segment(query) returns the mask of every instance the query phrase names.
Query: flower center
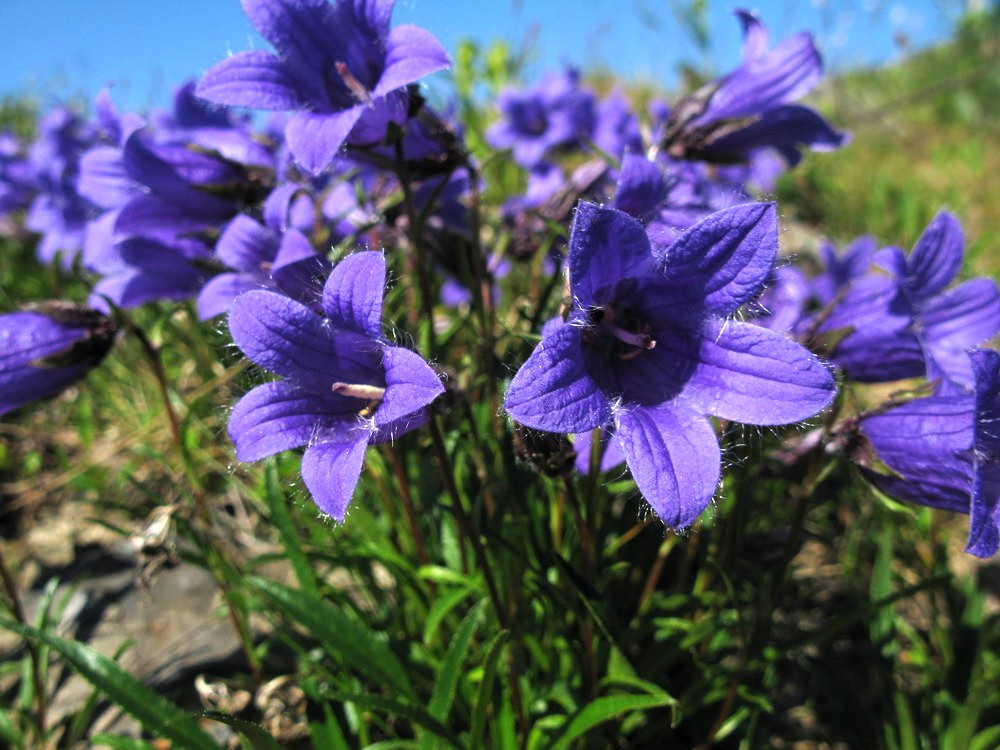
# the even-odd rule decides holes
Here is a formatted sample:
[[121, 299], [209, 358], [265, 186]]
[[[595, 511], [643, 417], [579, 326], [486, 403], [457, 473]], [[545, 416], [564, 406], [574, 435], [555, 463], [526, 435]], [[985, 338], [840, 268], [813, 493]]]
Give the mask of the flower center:
[[340, 382], [335, 382], [332, 386], [332, 391], [337, 394], [353, 398], [364, 400], [366, 404], [359, 412], [360, 417], [367, 417], [371, 415], [384, 397], [386, 388], [382, 387], [360, 384], [351, 384]]
[[650, 334], [650, 325], [642, 323], [627, 311], [623, 313], [610, 304], [588, 310], [588, 320], [593, 327], [588, 329], [583, 338], [585, 343], [604, 349], [624, 360], [634, 359], [644, 352], [655, 348], [656, 342]]
[[361, 103], [369, 103], [371, 100], [371, 92], [364, 85], [351, 71], [346, 63], [338, 60], [335, 64], [336, 71], [351, 95]]

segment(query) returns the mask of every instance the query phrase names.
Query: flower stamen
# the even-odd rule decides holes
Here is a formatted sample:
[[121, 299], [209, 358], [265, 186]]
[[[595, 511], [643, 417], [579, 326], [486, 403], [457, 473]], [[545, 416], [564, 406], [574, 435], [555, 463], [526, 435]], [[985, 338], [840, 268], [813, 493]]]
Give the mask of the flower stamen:
[[337, 73], [350, 93], [361, 103], [369, 103], [371, 100], [371, 92], [364, 85], [350, 70], [345, 62], [341, 61], [336, 61], [335, 68]]
[[340, 382], [335, 382], [332, 386], [332, 391], [337, 394], [349, 397], [361, 399], [368, 401], [378, 401], [383, 400], [386, 388], [382, 387], [359, 384], [351, 384]]

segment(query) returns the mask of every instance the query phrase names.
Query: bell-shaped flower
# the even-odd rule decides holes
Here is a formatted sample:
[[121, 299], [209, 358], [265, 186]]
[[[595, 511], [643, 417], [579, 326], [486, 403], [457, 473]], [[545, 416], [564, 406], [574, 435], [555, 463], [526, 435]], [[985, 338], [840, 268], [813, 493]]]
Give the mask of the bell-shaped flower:
[[678, 104], [670, 113], [662, 143], [671, 156], [700, 159], [722, 163], [752, 159], [763, 149], [776, 151], [792, 167], [800, 160], [800, 148], [807, 147], [816, 151], [829, 151], [844, 145], [849, 137], [836, 131], [812, 109], [793, 103], [811, 91], [819, 82], [822, 72], [821, 59], [810, 34], [800, 33], [769, 49], [766, 29], [756, 16], [744, 10], [736, 10], [743, 28], [744, 42], [740, 67], [719, 80], [709, 84]]
[[964, 251], [964, 239], [959, 221], [948, 212], [940, 212], [926, 228], [908, 256], [900, 248], [886, 247], [873, 255], [876, 271], [854, 279], [847, 288], [842, 299], [821, 322], [820, 333], [844, 330], [850, 332], [837, 346], [832, 356], [851, 379], [863, 382], [876, 382], [923, 376], [942, 380], [946, 386], [972, 391], [974, 379], [966, 351], [1000, 333], [1000, 293], [995, 282], [986, 278], [971, 279], [949, 288], [961, 267]]
[[542, 341], [511, 381], [504, 408], [518, 423], [549, 432], [576, 434], [609, 427], [643, 496], [667, 526], [688, 527], [712, 500], [720, 477], [720, 449], [709, 415], [751, 424], [776, 425], [804, 420], [824, 408], [834, 396], [834, 380], [828, 368], [800, 345], [773, 331], [732, 319], [737, 309], [758, 295], [772, 268], [777, 248], [777, 222], [773, 204], [746, 204], [715, 213], [684, 232], [667, 250], [654, 252], [639, 220], [617, 210], [583, 202], [578, 208], [570, 239], [567, 263], [572, 306], [565, 321], [557, 319], [546, 326]]
[[271, 291], [250, 291], [237, 298], [230, 309], [229, 327], [235, 343], [255, 364], [284, 378], [255, 387], [238, 402], [230, 416], [229, 431], [240, 461], [254, 461], [287, 450], [306, 447], [301, 466], [304, 483], [323, 513], [343, 521], [361, 471], [367, 445], [389, 441], [426, 422], [425, 407], [445, 390], [433, 369], [414, 351], [390, 344], [382, 332], [382, 306], [386, 269], [384, 257], [376, 251], [363, 251], [345, 258], [333, 269], [322, 291], [322, 316], [301, 303]]
[[389, 29], [394, 0], [243, 0], [243, 7], [254, 26], [277, 50], [277, 54], [258, 51], [239, 52], [208, 70], [198, 85], [196, 95], [218, 104], [276, 111], [295, 111], [285, 130], [288, 146], [298, 162], [315, 175], [327, 168], [357, 125], [364, 132], [366, 118], [379, 122], [405, 116], [406, 96], [400, 89], [450, 65], [449, 57], [431, 33], [409, 24]]
[[892, 474], [866, 467], [865, 473], [874, 484], [888, 494], [907, 501], [970, 515], [970, 530], [966, 551], [980, 557], [990, 557], [997, 551], [1000, 525], [1000, 353], [989, 350], [973, 350], [968, 355], [975, 385], [973, 393], [951, 391], [913, 400], [891, 410], [862, 419], [861, 428], [882, 463]]
[[308, 305], [319, 296], [318, 291], [330, 268], [329, 262], [317, 252], [303, 233], [293, 227], [281, 234], [245, 215], [240, 214], [225, 227], [216, 245], [217, 258], [230, 269], [212, 278], [199, 292], [197, 306], [199, 319], [207, 320], [226, 312], [234, 300], [244, 293], [256, 289], [278, 290], [290, 297]]
[[0, 415], [26, 404], [55, 395], [82, 378], [105, 357], [114, 342], [116, 329], [113, 321], [98, 311], [78, 307], [70, 303], [53, 301], [41, 304], [34, 309], [0, 315]]
[[512, 148], [515, 162], [528, 169], [535, 167], [556, 147], [581, 146], [584, 139], [592, 138], [596, 122], [596, 102], [593, 94], [580, 86], [580, 77], [578, 71], [570, 69], [558, 74], [548, 74], [534, 87], [524, 90], [507, 89], [501, 92], [497, 102], [502, 117], [487, 130], [487, 141], [496, 148]]

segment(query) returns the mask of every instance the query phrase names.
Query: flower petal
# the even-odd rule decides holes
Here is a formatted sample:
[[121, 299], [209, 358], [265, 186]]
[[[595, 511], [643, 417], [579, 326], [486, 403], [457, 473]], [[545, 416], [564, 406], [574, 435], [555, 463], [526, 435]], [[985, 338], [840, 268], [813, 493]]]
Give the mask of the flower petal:
[[620, 171], [613, 203], [614, 208], [625, 212], [641, 221], [645, 221], [666, 199], [668, 192], [668, 186], [663, 172], [658, 165], [641, 155], [628, 153], [622, 158]]
[[964, 250], [964, 238], [960, 223], [953, 215], [943, 211], [937, 214], [919, 238], [907, 261], [907, 287], [913, 296], [919, 298], [928, 298], [944, 289], [957, 274], [961, 266]]
[[203, 76], [197, 85], [196, 96], [215, 103], [230, 106], [254, 108], [272, 111], [284, 111], [297, 109], [304, 105], [296, 88], [296, 81], [288, 74], [285, 62], [270, 53], [258, 51], [243, 51], [235, 54], [212, 67]]
[[969, 539], [965, 551], [981, 557], [989, 557], [996, 553], [1000, 540], [1000, 448], [1000, 353], [990, 350], [978, 350], [970, 352], [976, 383], [976, 408], [975, 447], [978, 460], [978, 470], [971, 498]]
[[723, 315], [731, 313], [738, 307], [754, 298], [765, 284], [772, 269], [778, 246], [777, 221], [775, 206], [769, 203], [747, 203], [712, 213], [687, 230], [670, 246], [661, 262], [661, 269], [674, 292], [667, 301], [674, 306], [703, 305], [705, 309]]
[[114, 234], [116, 239], [135, 236], [141, 236], [169, 243], [179, 236], [196, 234], [212, 226], [215, 222], [209, 218], [202, 218], [155, 195], [141, 194], [131, 199], [117, 214], [114, 225]]
[[701, 412], [748, 424], [763, 425], [777, 425], [797, 422], [816, 414], [829, 404], [835, 394], [834, 378], [828, 367], [803, 347], [782, 335], [747, 323], [712, 320], [705, 323], [697, 368], [685, 387], [684, 396], [692, 400]]
[[374, 96], [383, 96], [393, 90], [414, 82], [430, 74], [450, 67], [451, 60], [436, 38], [428, 31], [412, 25], [400, 25], [390, 31], [386, 42], [385, 59], [385, 67], [378, 83], [372, 92]]
[[387, 347], [383, 354], [383, 363], [385, 370], [386, 390], [381, 404], [375, 413], [374, 420], [376, 427], [383, 428], [423, 408], [444, 392], [444, 388], [438, 376], [419, 354], [402, 347]]
[[713, 140], [703, 148], [703, 152], [706, 156], [720, 160], [749, 158], [754, 149], [769, 147], [777, 149], [785, 156], [791, 166], [796, 166], [801, 157], [798, 149], [803, 146], [819, 152], [831, 151], [846, 145], [850, 140], [849, 134], [838, 132], [821, 116], [812, 109], [799, 105], [783, 105], [769, 110], [747, 125]]
[[364, 111], [364, 106], [355, 106], [340, 112], [326, 113], [298, 112], [287, 125], [285, 133], [288, 145], [296, 160], [312, 174], [319, 174], [331, 164], [353, 127]]
[[963, 350], [976, 346], [1000, 333], [1000, 292], [992, 279], [978, 278], [964, 282], [927, 301], [920, 309], [919, 318], [923, 328], [923, 338], [932, 344], [945, 345], [950, 348]]
[[208, 281], [199, 293], [197, 303], [197, 312], [199, 320], [205, 321], [227, 312], [233, 301], [241, 294], [264, 286], [264, 276], [254, 277], [246, 274], [234, 273], [223, 273]]
[[318, 253], [306, 237], [298, 229], [290, 228], [282, 236], [280, 245], [271, 270], [271, 275], [282, 291], [294, 298], [305, 303], [311, 307], [315, 307], [321, 294], [324, 282], [330, 271], [331, 266], [328, 260]]
[[795, 101], [813, 89], [819, 81], [822, 71], [821, 59], [810, 35], [802, 32], [785, 40], [769, 51], [746, 60], [734, 71], [723, 79], [710, 99], [706, 110], [694, 121], [694, 125], [705, 125], [719, 120], [749, 117], [779, 105]]
[[78, 192], [98, 207], [105, 209], [115, 208], [124, 204], [137, 193], [137, 187], [127, 174], [120, 149], [104, 146], [89, 149], [80, 159], [77, 187]]
[[569, 244], [568, 264], [571, 289], [575, 304], [582, 308], [598, 306], [611, 300], [614, 284], [620, 280], [647, 276], [655, 273], [649, 240], [640, 222], [624, 212], [582, 201], [577, 208]]
[[301, 303], [279, 294], [267, 291], [249, 291], [235, 300], [230, 310], [229, 328], [235, 343], [249, 358], [263, 368], [295, 381], [303, 387], [318, 394], [328, 394], [334, 382], [360, 383], [382, 386], [377, 345], [368, 338], [349, 331], [337, 330]]
[[358, 432], [352, 439], [341, 442], [323, 442], [312, 445], [304, 452], [301, 468], [303, 480], [313, 499], [322, 512], [342, 523], [358, 482], [363, 465], [368, 438], [364, 432]]
[[322, 301], [324, 311], [336, 326], [364, 334], [374, 339], [382, 339], [382, 304], [384, 292], [386, 269], [385, 257], [378, 251], [363, 251], [351, 255], [340, 261], [330, 274], [324, 286]]
[[896, 476], [867, 471], [866, 475], [881, 489], [889, 494], [911, 502], [965, 513], [969, 513], [973, 479], [972, 450], [974, 441], [975, 405], [972, 396], [935, 396], [911, 401], [886, 413], [868, 417], [862, 421], [862, 430], [876, 451], [880, 459]]
[[236, 447], [236, 454], [239, 461], [250, 462], [282, 452], [307, 445], [325, 430], [330, 430], [339, 425], [346, 429], [357, 422], [350, 411], [340, 415], [329, 413], [327, 404], [317, 400], [313, 394], [305, 392], [289, 381], [276, 381], [255, 387], [236, 404], [230, 416], [228, 432]]
[[229, 268], [243, 272], [264, 273], [265, 264], [273, 262], [278, 244], [278, 236], [273, 232], [245, 214], [240, 214], [233, 218], [223, 230], [216, 244], [216, 252], [220, 260]]
[[609, 401], [586, 370], [581, 349], [580, 328], [565, 324], [542, 340], [513, 378], [505, 400], [504, 408], [517, 421], [531, 428], [560, 433], [580, 433], [605, 424], [611, 419], [611, 407]]
[[615, 435], [638, 487], [643, 496], [664, 523], [671, 528], [683, 528], [693, 523], [710, 502], [719, 483], [721, 458], [716, 433], [707, 419], [691, 410], [671, 404], [655, 407], [644, 407], [624, 411], [618, 417]]

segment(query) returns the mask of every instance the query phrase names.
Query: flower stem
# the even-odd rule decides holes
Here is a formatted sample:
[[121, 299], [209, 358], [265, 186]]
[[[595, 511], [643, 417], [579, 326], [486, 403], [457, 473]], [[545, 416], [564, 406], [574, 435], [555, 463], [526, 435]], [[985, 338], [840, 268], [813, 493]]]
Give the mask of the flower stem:
[[429, 263], [422, 238], [423, 222], [417, 212], [408, 170], [403, 155], [401, 136], [395, 143], [396, 162], [395, 170], [403, 191], [405, 212], [407, 217], [407, 231], [413, 250], [413, 256], [410, 264], [417, 276], [423, 314], [429, 330], [422, 345], [429, 358], [433, 358], [435, 353], [434, 318], [433, 314], [434, 300], [429, 274]]

